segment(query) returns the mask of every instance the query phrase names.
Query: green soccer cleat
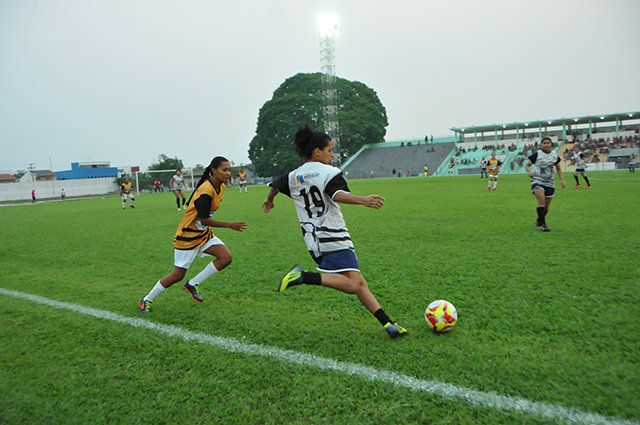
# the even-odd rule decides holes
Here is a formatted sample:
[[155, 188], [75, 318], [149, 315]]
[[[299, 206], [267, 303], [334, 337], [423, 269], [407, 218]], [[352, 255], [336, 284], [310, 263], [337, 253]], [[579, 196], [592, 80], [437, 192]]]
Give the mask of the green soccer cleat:
[[285, 274], [281, 280], [278, 288], [278, 292], [282, 293], [289, 287], [298, 285], [302, 284], [302, 277], [301, 275], [304, 270], [301, 266], [296, 264]]
[[384, 328], [392, 339], [393, 339], [407, 335], [408, 331], [407, 330], [396, 323], [392, 322], [388, 322], [384, 327]]
[[198, 289], [198, 285], [194, 286], [190, 285], [188, 280], [188, 282], [184, 285], [185, 290], [190, 293], [190, 294], [195, 301], [200, 302], [200, 303], [204, 301], [203, 297], [199, 294]]
[[150, 312], [150, 308], [151, 302], [149, 301], [145, 301], [143, 297], [142, 299], [139, 300], [139, 309], [140, 313], [145, 314], [151, 313]]

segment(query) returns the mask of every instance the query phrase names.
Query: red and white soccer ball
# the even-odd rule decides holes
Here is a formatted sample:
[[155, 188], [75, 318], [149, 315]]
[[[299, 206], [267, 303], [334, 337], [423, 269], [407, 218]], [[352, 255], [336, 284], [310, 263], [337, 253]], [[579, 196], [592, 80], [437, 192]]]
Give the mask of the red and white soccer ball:
[[457, 319], [457, 312], [455, 307], [449, 302], [445, 300], [436, 300], [429, 304], [425, 312], [425, 320], [434, 332], [446, 332], [455, 326]]

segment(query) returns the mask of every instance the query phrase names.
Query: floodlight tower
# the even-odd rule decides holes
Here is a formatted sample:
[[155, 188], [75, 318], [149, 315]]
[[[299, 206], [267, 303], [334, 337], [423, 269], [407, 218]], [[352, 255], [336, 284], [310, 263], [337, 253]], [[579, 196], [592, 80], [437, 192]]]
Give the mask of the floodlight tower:
[[338, 117], [338, 108], [336, 84], [334, 40], [338, 35], [338, 19], [337, 15], [331, 14], [321, 14], [318, 18], [322, 80], [323, 111], [324, 131], [330, 136], [333, 141], [333, 164], [337, 166], [341, 163], [339, 130]]

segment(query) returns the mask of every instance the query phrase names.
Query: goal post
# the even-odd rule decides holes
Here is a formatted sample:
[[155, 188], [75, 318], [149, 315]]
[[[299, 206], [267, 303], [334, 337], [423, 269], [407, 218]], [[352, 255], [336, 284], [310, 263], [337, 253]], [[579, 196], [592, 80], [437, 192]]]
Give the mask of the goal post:
[[[165, 170], [149, 170], [141, 172], [139, 171], [135, 172], [136, 180], [136, 190], [138, 196], [139, 194], [139, 183], [138, 174], [141, 173], [151, 174], [172, 172], [175, 173], [176, 169], [169, 169]], [[191, 183], [191, 189], [195, 188], [195, 182], [192, 167], [187, 169], [183, 169], [182, 172], [183, 176], [188, 173], [188, 177], [184, 180], [190, 179]], [[184, 182], [188, 184], [188, 180]]]

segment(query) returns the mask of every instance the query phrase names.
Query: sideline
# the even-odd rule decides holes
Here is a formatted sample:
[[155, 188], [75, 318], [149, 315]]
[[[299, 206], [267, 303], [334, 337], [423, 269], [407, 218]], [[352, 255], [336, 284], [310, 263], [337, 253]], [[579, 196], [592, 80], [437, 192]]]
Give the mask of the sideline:
[[492, 392], [483, 392], [434, 380], [420, 379], [388, 370], [378, 369], [361, 364], [344, 362], [296, 351], [263, 345], [243, 342], [233, 338], [219, 337], [206, 334], [193, 332], [174, 326], [154, 323], [144, 319], [127, 317], [107, 311], [59, 301], [35, 295], [0, 288], [0, 294], [26, 300], [60, 309], [72, 311], [101, 319], [105, 319], [139, 328], [146, 328], [168, 336], [212, 346], [228, 352], [272, 358], [286, 363], [339, 372], [360, 377], [367, 380], [382, 382], [416, 391], [422, 391], [451, 400], [461, 400], [471, 405], [529, 415], [559, 422], [611, 425], [640, 425], [640, 423], [604, 416], [597, 414], [547, 403], [531, 401], [523, 398], [500, 395]]

